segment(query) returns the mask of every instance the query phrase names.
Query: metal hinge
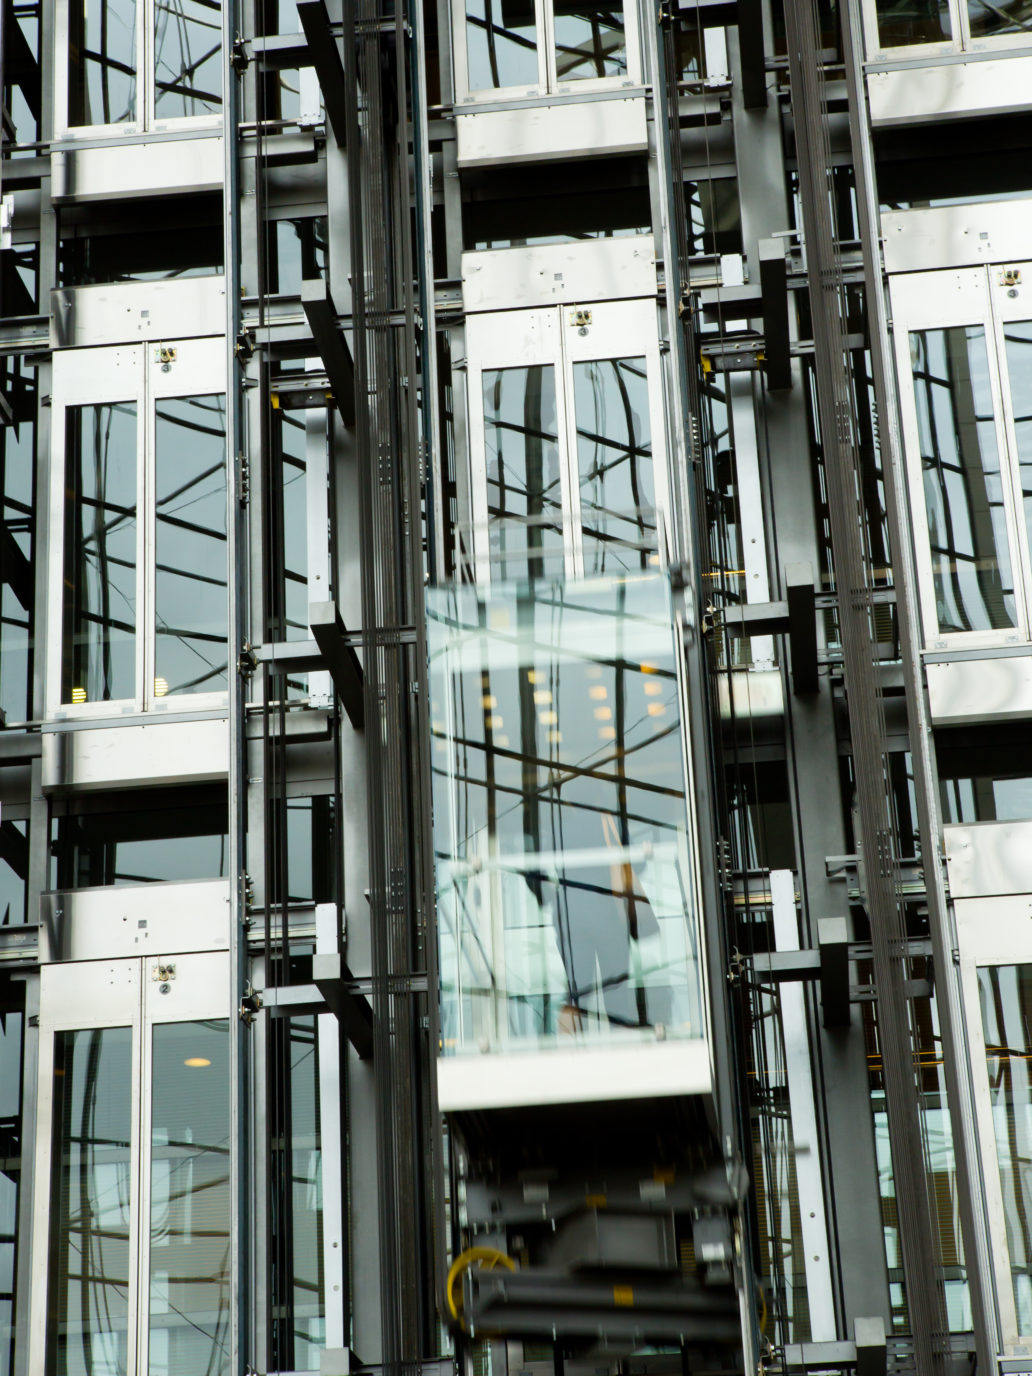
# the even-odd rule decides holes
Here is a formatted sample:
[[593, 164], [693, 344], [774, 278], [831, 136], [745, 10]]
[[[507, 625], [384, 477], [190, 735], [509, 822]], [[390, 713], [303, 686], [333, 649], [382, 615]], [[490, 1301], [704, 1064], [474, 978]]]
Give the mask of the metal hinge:
[[261, 995], [248, 981], [240, 1004], [239, 1013], [240, 1020], [247, 1026], [252, 1025], [263, 1006]]
[[238, 34], [233, 41], [230, 58], [231, 65], [238, 76], [242, 76], [246, 72], [250, 61], [244, 41]]
[[246, 453], [240, 452], [237, 455], [237, 493], [238, 501], [241, 506], [245, 506], [249, 503], [250, 489], [249, 462]]
[[238, 655], [237, 670], [241, 676], [250, 676], [257, 668], [258, 660], [254, 649], [250, 642], [246, 642]]
[[255, 337], [251, 331], [244, 329], [238, 334], [235, 344], [235, 352], [239, 362], [246, 362], [252, 357], [255, 347]]

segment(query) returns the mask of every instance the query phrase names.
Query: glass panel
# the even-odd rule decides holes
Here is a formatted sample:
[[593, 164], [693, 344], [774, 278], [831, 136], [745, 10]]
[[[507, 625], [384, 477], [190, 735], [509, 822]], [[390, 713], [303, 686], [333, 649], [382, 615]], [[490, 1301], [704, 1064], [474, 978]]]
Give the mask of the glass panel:
[[54, 1041], [54, 1108], [46, 1368], [47, 1376], [125, 1376], [129, 1368], [128, 1300], [132, 1261], [130, 1253], [132, 1081], [131, 1028], [60, 1031]]
[[428, 589], [436, 873], [440, 937], [443, 1054], [529, 1046], [568, 1046], [573, 1039], [702, 1037], [669, 587], [664, 578], [640, 577], [573, 584], [545, 583]]
[[1032, 1018], [1032, 965], [984, 968], [977, 970], [994, 1130], [1019, 1334], [1032, 1334], [1032, 1178], [1027, 1165], [1032, 1155], [1032, 1089], [1029, 1074], [1032, 1046], [1029, 1029]]
[[326, 216], [314, 216], [297, 219], [272, 221], [271, 232], [274, 236], [275, 248], [272, 290], [287, 294], [300, 295], [302, 281], [326, 276], [327, 232]]
[[225, 401], [222, 395], [158, 400], [156, 406], [155, 676], [153, 687], [154, 696], [221, 691], [227, 689], [227, 525], [225, 451]]
[[230, 1117], [228, 1021], [218, 1020], [157, 1025], [153, 1030], [149, 1292], [149, 1376], [221, 1376], [229, 1370], [230, 1312]]
[[[561, 572], [563, 556], [562, 509], [554, 369], [550, 366], [535, 366], [484, 371], [483, 375], [484, 416], [491, 560], [497, 562], [498, 576], [505, 579], [530, 572], [531, 576]], [[529, 558], [530, 552], [540, 552], [539, 557]]]
[[133, 812], [105, 812], [59, 818], [53, 853], [52, 883], [58, 889], [221, 878], [227, 875], [228, 851], [228, 818], [225, 804], [196, 801], [190, 806], [170, 806], [167, 794], [162, 808], [141, 802]]
[[1032, 33], [1032, 4], [1027, 0], [968, 0], [968, 14], [971, 37], [974, 39], [1008, 33]]
[[112, 403], [68, 408], [66, 426], [65, 591], [62, 701], [75, 703], [127, 699], [135, 696], [137, 487], [137, 428], [135, 403]]
[[22, 1096], [23, 1014], [8, 1009], [0, 1021], [0, 1376], [12, 1376], [16, 1343], [15, 1318], [18, 1238], [17, 1231], [22, 1142]]
[[575, 363], [573, 367], [579, 481], [585, 574], [645, 568], [656, 563], [656, 516], [647, 373], [644, 357]]
[[627, 76], [627, 56], [623, 9], [620, 5], [603, 7], [578, 0], [555, 0], [553, 7], [557, 81]]
[[137, 9], [135, 0], [77, 0], [69, 5], [68, 79], [69, 87], [69, 126], [121, 123], [136, 120], [137, 54]]
[[29, 719], [33, 650], [33, 545], [36, 427], [36, 396], [35, 371], [22, 360], [11, 358], [0, 369], [0, 388], [11, 406], [16, 423], [0, 427], [0, 479], [3, 521], [0, 536], [4, 546], [5, 579], [0, 589], [0, 707], [8, 724]]
[[910, 341], [923, 478], [938, 623], [940, 632], [976, 631], [1015, 627], [1014, 586], [984, 329], [980, 326], [962, 326], [910, 333]]
[[1016, 440], [1018, 467], [1025, 527], [1032, 550], [1032, 321], [1005, 323], [1003, 327], [1004, 343]]
[[469, 89], [473, 91], [495, 89], [514, 86], [536, 87], [539, 81], [535, 8], [532, 0], [466, 0], [466, 40]]
[[222, 103], [221, 80], [221, 0], [155, 0], [154, 13], [155, 89], [155, 116], [160, 119], [196, 116], [220, 112]]
[[903, 46], [944, 41], [951, 39], [949, 0], [877, 0], [879, 43], [884, 47]]

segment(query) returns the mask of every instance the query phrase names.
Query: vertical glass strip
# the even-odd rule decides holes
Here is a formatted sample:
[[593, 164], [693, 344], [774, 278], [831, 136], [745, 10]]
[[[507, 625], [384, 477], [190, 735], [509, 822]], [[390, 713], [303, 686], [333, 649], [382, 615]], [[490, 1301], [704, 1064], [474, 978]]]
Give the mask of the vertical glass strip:
[[562, 507], [554, 369], [549, 364], [484, 371], [483, 394], [491, 558], [500, 578], [561, 574], [563, 562]]
[[951, 37], [949, 10], [949, 0], [876, 0], [879, 40], [882, 47], [909, 46], [920, 44], [949, 41]]
[[69, 24], [68, 49], [69, 126], [103, 125], [135, 121], [137, 117], [137, 8], [135, 0], [72, 0], [68, 7]]
[[154, 0], [155, 117], [159, 119], [192, 117], [219, 113], [222, 103], [221, 70], [221, 0]]
[[1030, 549], [1032, 549], [1032, 321], [1006, 322], [1003, 327], [1004, 342], [1017, 451], [1016, 456], [1018, 467], [1023, 513]]
[[227, 691], [228, 624], [226, 467], [225, 460], [225, 398], [217, 395], [158, 400], [156, 404], [155, 671], [154, 696]]
[[532, 0], [466, 0], [466, 37], [468, 81], [470, 91], [489, 90], [510, 87], [536, 87], [539, 79], [535, 7]]
[[132, 1048], [130, 1027], [59, 1032], [55, 1037], [49, 1269], [46, 1376], [125, 1376], [129, 1369], [129, 1291], [131, 1280], [130, 1229], [131, 1203]]
[[226, 1019], [157, 1025], [153, 1030], [149, 1292], [149, 1376], [222, 1376], [229, 1371], [230, 1331], [230, 1150], [229, 1027]]
[[135, 403], [121, 402], [68, 408], [66, 424], [66, 482], [62, 702], [75, 704], [135, 697], [137, 489], [137, 431]]
[[556, 78], [557, 82], [627, 76], [627, 51], [623, 8], [621, 4], [607, 5], [587, 3], [583, 0], [554, 0], [554, 32], [556, 63]]

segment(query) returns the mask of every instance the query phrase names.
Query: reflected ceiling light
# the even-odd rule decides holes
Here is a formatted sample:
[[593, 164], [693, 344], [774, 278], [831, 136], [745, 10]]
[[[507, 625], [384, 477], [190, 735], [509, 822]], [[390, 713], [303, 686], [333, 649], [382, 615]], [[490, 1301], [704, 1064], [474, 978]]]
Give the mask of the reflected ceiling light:
[[485, 718], [486, 726], [492, 730], [502, 729], [504, 722], [502, 715], [495, 715], [489, 715]]
[[616, 739], [616, 729], [611, 726], [606, 726], [599, 729], [599, 736], [601, 740], [612, 741]]
[[191, 1057], [184, 1060], [184, 1065], [191, 1068], [198, 1068], [207, 1067], [211, 1065], [210, 1059], [202, 1057]]
[[607, 706], [602, 706], [594, 708], [594, 718], [599, 721], [610, 721], [612, 718], [612, 710]]
[[560, 744], [562, 741], [562, 736], [560, 730], [550, 730], [547, 735], [548, 742], [551, 744]]
[[665, 714], [666, 709], [664, 704], [659, 702], [650, 702], [647, 706], [648, 715], [655, 717], [661, 716]]
[[72, 687], [71, 698], [73, 704], [80, 704], [86, 702], [87, 698], [85, 687]]
[[602, 684], [590, 686], [588, 692], [589, 698], [600, 701], [607, 699], [607, 688]]
[[651, 696], [659, 695], [662, 691], [662, 686], [658, 681], [649, 680], [644, 685], [644, 691], [646, 695]]
[[539, 722], [543, 725], [548, 726], [556, 725], [557, 720], [557, 715], [555, 711], [545, 710], [538, 713]]
[[603, 670], [601, 666], [597, 664], [590, 664], [585, 667], [585, 673], [588, 678], [596, 679], [602, 677]]
[[167, 695], [169, 688], [167, 680], [163, 677], [157, 675], [154, 680], [154, 696], [161, 697]]
[[547, 689], [540, 689], [533, 692], [533, 700], [535, 704], [550, 704], [552, 701], [552, 693]]
[[495, 746], [502, 748], [506, 748], [509, 746], [510, 742], [508, 735], [504, 734], [496, 734], [493, 739]]
[[491, 694], [485, 694], [482, 698], [482, 704], [485, 709], [494, 709], [497, 705], [497, 700], [495, 696]]
[[641, 663], [639, 666], [640, 672], [644, 674], [654, 674], [658, 672], [657, 666], [647, 663]]
[[535, 684], [543, 680], [544, 676], [538, 671], [534, 669], [528, 669], [527, 674], [528, 683]]

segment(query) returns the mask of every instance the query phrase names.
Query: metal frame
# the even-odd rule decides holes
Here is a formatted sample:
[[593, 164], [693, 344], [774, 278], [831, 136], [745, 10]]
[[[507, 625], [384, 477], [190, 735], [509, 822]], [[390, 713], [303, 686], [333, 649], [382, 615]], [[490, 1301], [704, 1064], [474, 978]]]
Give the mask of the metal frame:
[[1032, 47], [1032, 34], [1008, 34], [987, 38], [971, 39], [966, 0], [949, 0], [948, 10], [951, 34], [950, 39], [942, 42], [909, 45], [887, 46], [881, 44], [878, 30], [876, 0], [863, 0], [863, 10], [867, 57], [869, 61], [878, 62], [895, 60], [909, 62], [920, 59], [933, 60], [938, 58], [979, 53], [994, 54]]

